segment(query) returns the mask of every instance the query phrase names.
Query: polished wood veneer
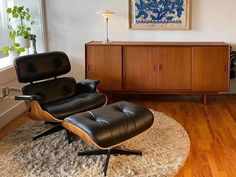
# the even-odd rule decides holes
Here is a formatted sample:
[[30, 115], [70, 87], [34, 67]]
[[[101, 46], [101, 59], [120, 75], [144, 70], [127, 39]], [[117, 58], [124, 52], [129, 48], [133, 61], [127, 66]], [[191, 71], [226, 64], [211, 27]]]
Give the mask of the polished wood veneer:
[[121, 46], [92, 46], [88, 48], [87, 58], [90, 60], [87, 60], [86, 72], [90, 79], [91, 78], [96, 78], [102, 81], [102, 82], [103, 83], [98, 85], [99, 90], [107, 90], [108, 87], [110, 91], [117, 90], [122, 90], [122, 60], [121, 62], [122, 54], [122, 50]]
[[191, 71], [192, 63], [190, 59], [191, 57], [191, 47], [176, 46], [160, 47], [152, 46], [148, 47], [138, 46], [128, 46], [124, 47], [123, 56], [123, 89], [128, 91], [129, 90], [145, 91], [152, 90], [182, 89], [186, 90], [191, 89], [191, 80], [192, 82]]
[[205, 102], [206, 100], [206, 95], [211, 93], [228, 92], [229, 90], [229, 45], [222, 42], [147, 42], [117, 41], [109, 43], [105, 43], [97, 41], [93, 41], [86, 44], [86, 78], [93, 79], [99, 79], [101, 82], [99, 89], [104, 92], [111, 93], [136, 93], [191, 94], [201, 94], [205, 96]]
[[212, 91], [210, 92], [228, 91], [229, 81], [229, 51], [228, 47], [218, 46], [212, 46], [202, 47], [196, 46], [198, 47], [193, 47], [193, 85], [192, 89], [194, 90], [201, 91]]

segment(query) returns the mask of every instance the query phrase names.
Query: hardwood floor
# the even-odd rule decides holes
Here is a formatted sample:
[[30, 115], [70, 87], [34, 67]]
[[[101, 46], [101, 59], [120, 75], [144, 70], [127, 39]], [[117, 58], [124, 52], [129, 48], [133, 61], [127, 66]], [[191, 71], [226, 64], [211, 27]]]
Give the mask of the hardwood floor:
[[[139, 95], [129, 96], [125, 95], [113, 96], [113, 101], [124, 100], [143, 104], [152, 109], [165, 113], [178, 121], [188, 131], [191, 142], [191, 152], [184, 166], [176, 177], [236, 177], [236, 99], [236, 95], [224, 96], [210, 96], [207, 106], [203, 106], [202, 102], [200, 102], [200, 97], [196, 96], [170, 96], [162, 95], [164, 96], [152, 95], [147, 96]], [[0, 131], [0, 139], [15, 128], [23, 124], [27, 121], [27, 115], [24, 114]]]
[[[200, 102], [201, 98], [193, 96], [155, 96], [143, 97], [138, 95], [127, 99], [128, 100], [143, 104], [152, 109], [165, 113], [175, 119], [182, 124], [189, 134], [191, 142], [191, 151], [187, 161], [177, 176], [178, 177], [236, 177], [236, 100], [236, 96], [210, 96], [207, 106], [205, 106]], [[114, 99], [119, 100], [126, 99], [126, 95], [122, 98]]]
[[1, 129], [0, 130], [0, 140], [12, 131], [17, 128], [25, 124], [29, 119], [27, 115], [27, 113], [22, 114], [20, 117], [19, 117], [13, 121], [5, 127]]

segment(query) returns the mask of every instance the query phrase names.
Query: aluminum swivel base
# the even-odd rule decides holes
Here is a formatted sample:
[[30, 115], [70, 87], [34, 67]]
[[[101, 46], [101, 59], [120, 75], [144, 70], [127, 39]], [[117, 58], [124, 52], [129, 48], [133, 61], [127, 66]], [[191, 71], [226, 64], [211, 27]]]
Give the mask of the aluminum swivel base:
[[104, 164], [104, 170], [103, 168], [104, 176], [106, 176], [109, 162], [110, 156], [111, 155], [140, 155], [140, 156], [142, 155], [142, 151], [137, 150], [121, 149], [114, 148], [114, 149], [101, 150], [101, 149], [87, 151], [79, 152], [78, 154], [79, 156], [96, 155], [101, 155], [106, 154], [107, 156], [106, 160]]

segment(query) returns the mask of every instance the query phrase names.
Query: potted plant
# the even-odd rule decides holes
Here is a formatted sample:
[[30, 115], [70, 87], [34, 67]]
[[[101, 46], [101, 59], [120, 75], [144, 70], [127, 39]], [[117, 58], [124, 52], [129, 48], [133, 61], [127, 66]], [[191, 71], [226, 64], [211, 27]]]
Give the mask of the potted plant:
[[7, 9], [7, 13], [10, 15], [8, 28], [10, 29], [10, 33], [9, 34], [12, 39], [15, 37], [15, 42], [20, 44], [21, 47], [28, 48], [29, 46], [29, 40], [31, 36], [31, 27], [35, 22], [31, 20], [31, 17], [29, 12], [29, 8], [26, 8], [25, 10], [24, 6], [19, 6], [21, 7], [15, 6], [13, 8], [9, 8]]
[[13, 59], [20, 55], [23, 52], [25, 52], [25, 48], [29, 48], [29, 40], [32, 40], [33, 35], [35, 40], [36, 36], [32, 34], [31, 33], [31, 27], [35, 22], [31, 20], [31, 17], [29, 12], [29, 8], [24, 9], [24, 6], [14, 6], [13, 8], [9, 8], [8, 7], [7, 12], [9, 15], [9, 23], [8, 27], [9, 31], [9, 36], [12, 41], [12, 45], [8, 46], [6, 46], [2, 49], [2, 53], [5, 54], [9, 53], [9, 57], [13, 63]]
[[30, 39], [30, 41], [31, 51], [32, 49], [31, 53], [36, 54], [37, 54], [36, 45], [36, 35], [35, 34], [31, 34]]

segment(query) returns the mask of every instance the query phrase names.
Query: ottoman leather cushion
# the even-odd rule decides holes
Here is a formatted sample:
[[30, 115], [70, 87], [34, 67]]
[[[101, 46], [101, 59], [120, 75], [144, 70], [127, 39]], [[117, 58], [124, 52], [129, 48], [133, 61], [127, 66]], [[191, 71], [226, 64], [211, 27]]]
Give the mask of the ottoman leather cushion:
[[[150, 110], [140, 105], [139, 105], [124, 101], [119, 102], [115, 103], [89, 111], [82, 113], [75, 114], [64, 119], [64, 125], [68, 124], [75, 125], [72, 127], [75, 127], [90, 137], [92, 140], [98, 147], [106, 149], [107, 148], [112, 147], [137, 135], [148, 129], [152, 124], [154, 120], [153, 115]], [[65, 127], [70, 130], [68, 126]]]

